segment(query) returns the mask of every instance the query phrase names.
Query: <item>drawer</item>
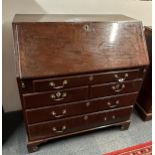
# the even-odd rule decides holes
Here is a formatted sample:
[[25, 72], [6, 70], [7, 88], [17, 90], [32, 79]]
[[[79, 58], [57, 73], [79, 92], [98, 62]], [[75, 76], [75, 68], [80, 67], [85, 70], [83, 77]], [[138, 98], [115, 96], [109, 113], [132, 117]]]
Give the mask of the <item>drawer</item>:
[[133, 92], [138, 92], [141, 86], [142, 82], [142, 80], [136, 80], [132, 81], [129, 81], [121, 83], [117, 82], [105, 84], [99, 85], [100, 84], [96, 85], [92, 85], [91, 87], [90, 94], [90, 98], [104, 97], [107, 96], [121, 94]]
[[143, 78], [143, 72], [139, 69], [132, 69], [130, 70], [125, 70], [113, 71], [109, 72], [97, 73], [91, 76], [90, 81], [91, 79], [91, 84], [98, 84], [102, 83], [115, 82], [122, 82], [130, 80], [134, 80], [136, 79]]
[[83, 75], [79, 76], [72, 76], [57, 78], [46, 79], [38, 80], [33, 80], [33, 83], [34, 91], [39, 91], [54, 90], [64, 89], [66, 88], [75, 87], [87, 85], [89, 84], [89, 76], [87, 75], [83, 76]]
[[115, 110], [98, 112], [85, 115], [81, 115], [76, 117], [72, 117], [64, 119], [62, 119], [54, 121], [49, 121], [47, 122], [30, 125], [28, 125], [29, 139], [30, 140], [35, 140], [50, 137], [56, 137], [65, 134], [88, 129], [106, 125], [109, 124], [113, 124], [113, 123], [125, 121], [129, 119], [132, 111], [132, 107], [123, 109], [125, 108]]
[[28, 124], [31, 124], [40, 122], [47, 121], [64, 118], [71, 116], [77, 115], [94, 112], [101, 111], [103, 110], [116, 108], [126, 106], [133, 105], [135, 102], [137, 95], [137, 93], [132, 93], [130, 94], [114, 96], [103, 98], [93, 100], [89, 101], [83, 101], [74, 103], [70, 103], [57, 106], [50, 106], [42, 108], [33, 109], [26, 110], [26, 116]]
[[24, 107], [28, 109], [30, 108], [43, 107], [41, 106], [57, 105], [63, 103], [77, 101], [82, 100], [86, 100], [88, 97], [88, 87], [86, 86], [82, 87], [75, 88], [62, 90], [57, 91], [39, 92], [37, 93], [23, 94], [23, 99]]

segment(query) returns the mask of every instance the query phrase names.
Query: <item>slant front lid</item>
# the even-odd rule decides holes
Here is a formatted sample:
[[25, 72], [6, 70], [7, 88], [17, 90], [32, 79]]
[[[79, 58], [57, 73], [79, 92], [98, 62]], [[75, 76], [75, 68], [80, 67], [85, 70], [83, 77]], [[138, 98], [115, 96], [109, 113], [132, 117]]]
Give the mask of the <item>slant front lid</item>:
[[[47, 15], [47, 18], [44, 14], [44, 20], [39, 18], [39, 15], [22, 15], [17, 15], [14, 20], [13, 24], [15, 45], [15, 51], [17, 63], [17, 73], [20, 78], [33, 78], [46, 77], [70, 74], [89, 72], [96, 71], [100, 71], [123, 68], [143, 66], [144, 65], [148, 65], [149, 62], [142, 31], [142, 26], [141, 22], [132, 19], [128, 17], [116, 15], [94, 15], [79, 15], [81, 16], [72, 15], [72, 19], [66, 16], [56, 15]], [[73, 20], [73, 18], [77, 19], [79, 20]]]

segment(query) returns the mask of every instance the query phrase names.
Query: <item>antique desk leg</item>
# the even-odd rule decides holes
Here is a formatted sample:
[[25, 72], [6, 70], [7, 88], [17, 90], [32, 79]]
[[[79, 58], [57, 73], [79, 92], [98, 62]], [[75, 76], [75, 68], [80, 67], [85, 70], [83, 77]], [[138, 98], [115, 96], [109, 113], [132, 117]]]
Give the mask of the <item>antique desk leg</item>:
[[128, 129], [130, 125], [130, 122], [126, 122], [121, 125], [121, 130], [120, 128], [121, 131], [125, 130], [129, 130]]
[[38, 150], [38, 146], [28, 145], [27, 146], [28, 152], [30, 153], [34, 152]]
[[37, 143], [27, 143], [27, 148], [29, 153], [35, 152], [38, 151], [39, 148], [38, 147], [39, 144]]

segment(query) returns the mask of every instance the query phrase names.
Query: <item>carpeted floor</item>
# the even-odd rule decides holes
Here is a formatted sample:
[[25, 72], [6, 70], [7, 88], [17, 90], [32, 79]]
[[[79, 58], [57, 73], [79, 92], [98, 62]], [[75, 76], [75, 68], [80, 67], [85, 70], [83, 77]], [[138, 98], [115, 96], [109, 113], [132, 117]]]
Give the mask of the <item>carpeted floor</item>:
[[[32, 153], [30, 154], [33, 155], [98, 155], [127, 147], [148, 141], [152, 139], [152, 121], [144, 122], [138, 117], [136, 112], [134, 111], [131, 118], [132, 120], [129, 130], [121, 131], [120, 131], [118, 127], [104, 129], [85, 134], [73, 136], [68, 138], [61, 139], [46, 144], [39, 147], [40, 148], [38, 152]], [[3, 144], [3, 149], [2, 151], [3, 155], [24, 155], [28, 154], [26, 147], [26, 138], [24, 126], [23, 122], [22, 122]]]

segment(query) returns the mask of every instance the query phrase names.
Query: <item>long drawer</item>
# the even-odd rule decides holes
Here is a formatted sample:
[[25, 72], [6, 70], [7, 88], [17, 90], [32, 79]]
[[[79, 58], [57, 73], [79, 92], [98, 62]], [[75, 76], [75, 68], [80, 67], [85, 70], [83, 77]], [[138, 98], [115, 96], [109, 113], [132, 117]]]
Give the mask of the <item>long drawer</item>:
[[135, 80], [133, 81], [129, 81], [121, 83], [116, 82], [112, 83], [104, 84], [96, 85], [92, 85], [90, 91], [90, 98], [104, 97], [107, 96], [121, 94], [128, 93], [132, 92], [139, 91], [140, 88], [142, 83], [142, 80]]
[[73, 116], [88, 113], [100, 111], [108, 109], [118, 108], [119, 107], [128, 106], [134, 104], [137, 96], [137, 93], [132, 93], [128, 94], [122, 95], [108, 97], [96, 99], [94, 100], [77, 102], [73, 103], [64, 104], [57, 106], [50, 106], [42, 108], [33, 109], [29, 109], [25, 111], [28, 124], [31, 124], [40, 122], [47, 121], [64, 118], [71, 116]]
[[23, 94], [23, 99], [25, 108], [33, 108], [45, 106], [61, 104], [61, 103], [77, 101], [82, 100], [86, 100], [88, 97], [88, 88], [87, 86], [83, 86], [83, 87], [68, 89], [56, 91], [40, 92], [37, 93]]
[[96, 73], [83, 75], [79, 75], [69, 76], [54, 78], [43, 79], [33, 80], [33, 85], [34, 91], [40, 91], [55, 90], [66, 89], [66, 88], [77, 87], [92, 84], [98, 84], [112, 82], [116, 82], [120, 79], [125, 80], [123, 81], [138, 79], [138, 78], [142, 78], [143, 74], [142, 73], [139, 69], [132, 69], [128, 70], [123, 70], [104, 72]]
[[83, 130], [100, 126], [104, 126], [105, 125], [128, 120], [132, 111], [132, 107], [131, 107], [123, 109], [123, 108], [115, 110], [98, 112], [84, 115], [79, 115], [81, 116], [67, 118], [54, 121], [49, 121], [47, 122], [30, 125], [28, 125], [29, 139], [30, 140], [35, 140], [50, 137], [54, 137], [65, 134]]

